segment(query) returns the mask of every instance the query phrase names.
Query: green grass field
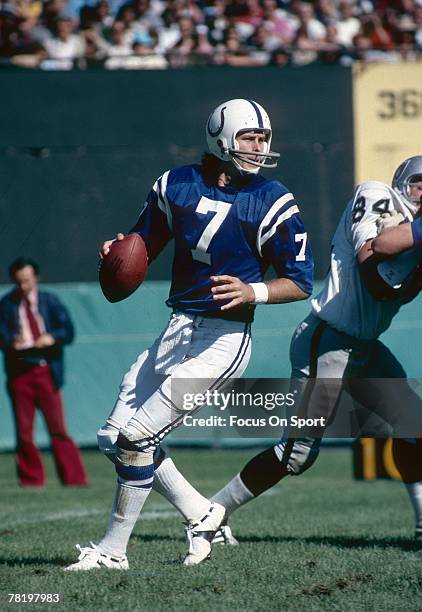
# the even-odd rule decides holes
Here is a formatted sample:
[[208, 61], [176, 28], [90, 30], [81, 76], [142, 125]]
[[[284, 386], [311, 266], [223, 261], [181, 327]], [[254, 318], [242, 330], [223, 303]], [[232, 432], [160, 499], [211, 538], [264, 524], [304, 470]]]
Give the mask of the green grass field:
[[[13, 455], [0, 456], [1, 516], [0, 530], [1, 562], [0, 572], [1, 610], [13, 608], [6, 604], [8, 593], [63, 593], [64, 603], [39, 605], [21, 604], [24, 609], [95, 610], [222, 610], [286, 610], [416, 611], [422, 609], [422, 552], [413, 541], [413, 515], [402, 484], [393, 481], [357, 482], [352, 479], [350, 451], [323, 450], [315, 467], [301, 477], [287, 479], [268, 494], [246, 506], [233, 516], [231, 523], [241, 547], [214, 547], [212, 560], [194, 568], [181, 567], [179, 560], [185, 548], [181, 518], [159, 495], [152, 493], [133, 534], [128, 553], [131, 569], [126, 572], [107, 570], [69, 574], [62, 571], [63, 566], [77, 559], [74, 543], [88, 544], [89, 540], [98, 541], [105, 529], [114, 488], [113, 466], [96, 452], [85, 452], [92, 485], [84, 489], [62, 488], [55, 477], [50, 455], [45, 455], [50, 478], [45, 490], [22, 490], [16, 484]], [[176, 463], [203, 492], [210, 494], [227, 481], [256, 450], [176, 450], [172, 453]]]

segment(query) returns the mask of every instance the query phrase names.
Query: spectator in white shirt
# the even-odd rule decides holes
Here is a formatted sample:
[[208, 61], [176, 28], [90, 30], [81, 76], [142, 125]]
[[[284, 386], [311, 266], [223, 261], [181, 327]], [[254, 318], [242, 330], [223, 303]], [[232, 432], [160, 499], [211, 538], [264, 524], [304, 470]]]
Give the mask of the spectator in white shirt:
[[354, 14], [355, 9], [354, 4], [351, 0], [341, 0], [339, 4], [340, 18], [337, 24], [337, 41], [341, 44], [350, 49], [353, 45], [353, 38], [361, 31], [361, 22]]
[[55, 25], [54, 37], [44, 41], [44, 46], [50, 59], [67, 60], [73, 60], [81, 57], [84, 53], [84, 41], [79, 35], [75, 33], [75, 23], [69, 18], [59, 17]]

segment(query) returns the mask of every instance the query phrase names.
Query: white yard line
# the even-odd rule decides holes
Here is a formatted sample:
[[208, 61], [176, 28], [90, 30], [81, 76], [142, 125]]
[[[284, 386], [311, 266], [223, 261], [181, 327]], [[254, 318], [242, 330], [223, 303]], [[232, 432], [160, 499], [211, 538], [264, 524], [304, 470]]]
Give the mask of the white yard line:
[[[65, 521], [71, 519], [75, 519], [103, 515], [105, 516], [109, 513], [107, 508], [93, 508], [84, 510], [77, 509], [61, 511], [37, 515], [33, 515], [30, 517], [15, 517], [13, 521], [8, 521], [5, 515], [0, 515], [0, 523], [2, 526], [2, 530], [9, 529], [16, 526], [36, 524], [58, 521]], [[179, 515], [176, 511], [168, 510], [160, 510], [148, 510], [141, 514], [141, 520], [151, 520], [172, 518]]]

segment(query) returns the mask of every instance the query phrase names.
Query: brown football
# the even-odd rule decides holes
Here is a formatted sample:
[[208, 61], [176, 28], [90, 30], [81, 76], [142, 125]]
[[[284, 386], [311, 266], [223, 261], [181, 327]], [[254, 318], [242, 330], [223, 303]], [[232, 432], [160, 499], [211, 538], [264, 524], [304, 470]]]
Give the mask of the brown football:
[[117, 240], [112, 244], [109, 252], [102, 260], [99, 271], [99, 280], [102, 291], [107, 300], [111, 302], [117, 302], [126, 298], [134, 292], [140, 285], [143, 281], [146, 275], [148, 267], [147, 253], [144, 241], [138, 234], [129, 234], [119, 241]]

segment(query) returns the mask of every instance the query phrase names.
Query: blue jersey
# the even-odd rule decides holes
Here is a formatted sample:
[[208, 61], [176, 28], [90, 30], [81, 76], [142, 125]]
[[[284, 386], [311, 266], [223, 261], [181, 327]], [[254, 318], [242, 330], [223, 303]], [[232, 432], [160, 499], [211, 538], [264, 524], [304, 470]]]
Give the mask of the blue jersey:
[[[174, 309], [193, 314], [216, 315], [224, 302], [216, 302], [212, 296], [210, 275], [228, 275], [236, 277], [246, 283], [261, 282], [268, 267], [272, 264], [277, 275], [291, 280], [307, 293], [312, 293], [313, 261], [305, 230], [292, 194], [280, 183], [255, 175], [245, 187], [235, 188], [229, 185], [221, 187], [205, 183], [200, 165], [189, 165], [165, 172], [156, 182], [148, 196], [136, 226], [132, 230], [140, 234], [145, 241], [150, 262], [156, 257], [170, 239], [174, 238], [174, 254], [171, 289], [167, 305]], [[243, 306], [228, 316], [242, 320], [252, 320], [254, 307]]]
[[422, 247], [422, 217], [419, 217], [412, 222], [411, 226], [414, 243], [415, 248], [416, 247]]

